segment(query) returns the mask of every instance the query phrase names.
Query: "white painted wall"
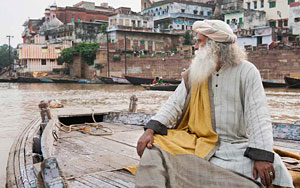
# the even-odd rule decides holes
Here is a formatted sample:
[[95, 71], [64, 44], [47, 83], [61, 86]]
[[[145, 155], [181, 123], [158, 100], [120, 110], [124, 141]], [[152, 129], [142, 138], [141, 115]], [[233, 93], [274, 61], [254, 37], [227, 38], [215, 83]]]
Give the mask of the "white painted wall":
[[[274, 20], [285, 19], [289, 18], [289, 12], [290, 8], [288, 4], [288, 0], [275, 0], [276, 2], [276, 7], [272, 8], [269, 8], [269, 0], [264, 0], [264, 6], [265, 7], [261, 8], [261, 0], [244, 0], [244, 8], [247, 9], [247, 3], [250, 2], [250, 8], [256, 10], [262, 10], [266, 12], [266, 19], [269, 20], [273, 19]], [[257, 1], [257, 9], [254, 9], [254, 1]], [[281, 16], [280, 18], [279, 14], [276, 12], [280, 12]]]
[[238, 45], [242, 48], [244, 48], [245, 45], [257, 46], [257, 38], [255, 37], [238, 37], [238, 41], [237, 39]]
[[290, 8], [289, 23], [289, 28], [293, 30], [292, 31], [293, 35], [300, 35], [300, 20], [299, 22], [295, 22], [295, 18], [300, 18], [300, 4], [299, 6], [291, 7]]

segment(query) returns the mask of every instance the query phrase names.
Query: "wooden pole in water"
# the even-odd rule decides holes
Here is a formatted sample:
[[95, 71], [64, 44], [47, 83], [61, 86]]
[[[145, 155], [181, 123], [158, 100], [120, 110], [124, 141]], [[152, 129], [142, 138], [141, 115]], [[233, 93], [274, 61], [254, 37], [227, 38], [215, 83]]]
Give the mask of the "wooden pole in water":
[[108, 32], [106, 32], [107, 40], [107, 76], [110, 77], [110, 73], [109, 58], [109, 41]]
[[125, 75], [127, 75], [127, 56], [126, 58], [127, 54], [127, 50], [126, 37], [126, 32], [124, 36], [125, 46]]

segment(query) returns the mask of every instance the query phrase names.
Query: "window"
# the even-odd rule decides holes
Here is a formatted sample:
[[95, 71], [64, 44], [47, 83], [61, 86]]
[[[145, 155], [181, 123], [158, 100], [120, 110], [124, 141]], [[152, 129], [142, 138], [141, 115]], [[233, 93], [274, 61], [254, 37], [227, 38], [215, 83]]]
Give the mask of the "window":
[[82, 19], [78, 18], [78, 22], [82, 21], [80, 20]]
[[295, 17], [294, 22], [300, 22], [300, 17], [296, 18]]
[[211, 12], [209, 10], [207, 13], [207, 16], [211, 16]]
[[140, 42], [141, 45], [145, 45], [145, 41], [143, 40], [141, 41]]
[[248, 2], [247, 5], [247, 9], [250, 9], [250, 2]]
[[273, 8], [276, 7], [276, 1], [270, 1], [269, 4], [269, 8]]
[[259, 1], [261, 2], [261, 8], [264, 8], [264, 0]]
[[288, 5], [291, 3], [295, 2], [295, 0], [288, 0]]
[[193, 11], [195, 15], [196, 14], [199, 12], [196, 10]]
[[203, 16], [204, 12], [203, 14], [203, 11], [200, 11], [200, 15]]
[[284, 26], [288, 26], [288, 20], [285, 19], [284, 22]]
[[278, 20], [278, 27], [282, 27], [282, 20]]
[[153, 44], [153, 42], [152, 41], [148, 41], [148, 46], [152, 46]]
[[257, 9], [257, 1], [252, 2], [254, 3], [254, 9]]
[[71, 21], [71, 23], [74, 23], [74, 18], [72, 16]]
[[181, 9], [181, 12], [184, 13], [185, 13], [185, 9]]
[[270, 23], [269, 23], [271, 27], [276, 27], [276, 22], [274, 21], [270, 21]]
[[41, 61], [41, 65], [46, 65], [46, 59], [42, 59]]
[[228, 23], [226, 24], [230, 24], [230, 20], [228, 18], [226, 22]]
[[243, 18], [239, 18], [239, 24], [242, 24], [243, 22]]

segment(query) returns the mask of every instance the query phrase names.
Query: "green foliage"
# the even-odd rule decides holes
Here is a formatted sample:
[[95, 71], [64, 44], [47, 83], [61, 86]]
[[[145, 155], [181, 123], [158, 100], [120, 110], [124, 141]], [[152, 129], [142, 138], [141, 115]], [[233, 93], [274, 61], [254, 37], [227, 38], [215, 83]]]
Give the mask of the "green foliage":
[[132, 54], [126, 54], [126, 58], [132, 58]]
[[161, 57], [165, 58], [166, 56], [166, 54], [165, 53], [161, 53]]
[[114, 61], [121, 61], [121, 56], [119, 55], [114, 55], [113, 58]]
[[146, 55], [142, 54], [138, 57], [142, 58], [146, 58]]
[[104, 24], [102, 25], [101, 26], [101, 31], [102, 33], [106, 33], [106, 31], [108, 24]]
[[13, 64], [15, 59], [19, 59], [17, 57], [17, 52], [11, 48], [11, 52], [10, 56], [11, 54], [10, 62], [8, 62], [9, 50], [9, 46], [7, 44], [3, 44], [5, 45], [0, 46], [0, 67], [6, 67], [11, 64]]
[[81, 43], [76, 46], [69, 48], [63, 49], [61, 53], [61, 55], [58, 59], [59, 62], [61, 63], [65, 62], [69, 64], [73, 62], [73, 55], [77, 53], [78, 54], [79, 54], [82, 59], [89, 65], [93, 65], [94, 64], [94, 60], [96, 56], [96, 51], [99, 47], [99, 44], [97, 43], [91, 43], [91, 44], [82, 42], [84, 43]]
[[154, 52], [151, 56], [152, 58], [156, 57], [156, 54]]
[[184, 35], [184, 45], [192, 45], [192, 43], [190, 31], [186, 31]]
[[104, 68], [105, 67], [101, 64], [95, 64], [95, 69], [96, 69], [100, 70]]
[[191, 56], [184, 56], [185, 59], [191, 59], [193, 57]]

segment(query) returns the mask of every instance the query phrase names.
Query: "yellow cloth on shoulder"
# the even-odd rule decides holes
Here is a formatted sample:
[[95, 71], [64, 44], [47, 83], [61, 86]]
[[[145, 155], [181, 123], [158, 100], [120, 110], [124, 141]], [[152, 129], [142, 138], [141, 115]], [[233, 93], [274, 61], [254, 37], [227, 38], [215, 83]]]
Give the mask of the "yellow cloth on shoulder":
[[168, 135], [160, 135], [156, 134], [154, 137], [154, 143], [160, 146], [164, 150], [174, 155], [190, 154], [194, 154], [204, 159], [213, 149], [216, 145], [218, 141], [218, 137], [217, 133], [213, 129], [211, 119], [210, 106], [208, 84], [208, 80], [205, 80], [199, 87], [193, 85], [191, 92], [191, 96], [189, 105], [184, 115], [182, 120], [176, 129], [168, 130]]
[[[191, 96], [189, 105], [184, 115], [182, 120], [176, 129], [169, 129], [167, 135], [154, 134], [154, 144], [158, 145], [164, 150], [174, 155], [193, 154], [198, 156], [204, 159], [213, 149], [216, 145], [218, 141], [218, 137], [217, 133], [213, 129], [211, 119], [210, 106], [208, 84], [208, 80], [206, 80], [199, 86], [193, 85], [191, 92]], [[123, 168], [135, 175], [137, 169], [131, 166]]]

